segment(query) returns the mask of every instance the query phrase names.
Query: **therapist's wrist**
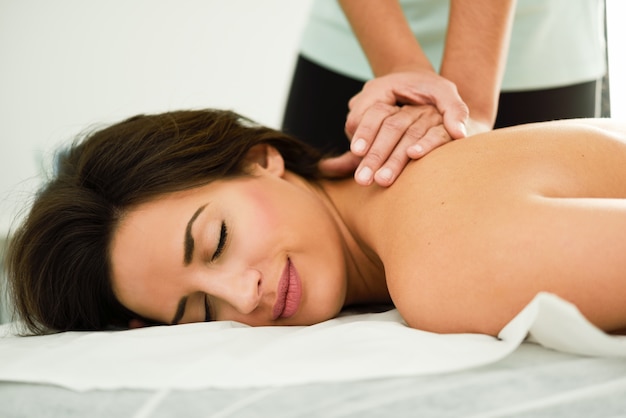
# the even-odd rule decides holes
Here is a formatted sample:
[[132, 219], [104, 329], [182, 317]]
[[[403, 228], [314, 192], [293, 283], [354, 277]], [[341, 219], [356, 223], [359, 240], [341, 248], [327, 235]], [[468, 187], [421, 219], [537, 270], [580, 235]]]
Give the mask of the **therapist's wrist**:
[[482, 133], [487, 132], [493, 129], [493, 123], [486, 120], [477, 119], [473, 117], [469, 117], [465, 125], [467, 133], [467, 136], [470, 136]]
[[432, 74], [438, 75], [432, 65], [428, 61], [422, 62], [417, 61], [415, 62], [410, 62], [401, 64], [397, 64], [390, 66], [385, 69], [384, 73], [377, 74], [377, 76], [399, 73]]

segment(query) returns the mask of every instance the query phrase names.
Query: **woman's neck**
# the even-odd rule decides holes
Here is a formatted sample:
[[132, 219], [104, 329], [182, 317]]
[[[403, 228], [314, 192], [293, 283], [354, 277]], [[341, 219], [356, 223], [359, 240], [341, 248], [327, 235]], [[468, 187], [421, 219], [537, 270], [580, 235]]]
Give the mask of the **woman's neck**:
[[322, 200], [328, 208], [343, 238], [347, 269], [348, 287], [345, 306], [375, 303], [391, 303], [386, 284], [384, 267], [375, 250], [375, 235], [372, 228], [373, 223], [368, 214], [368, 201], [379, 192], [378, 187], [367, 187], [359, 186], [351, 179], [330, 181], [325, 179], [314, 186]]

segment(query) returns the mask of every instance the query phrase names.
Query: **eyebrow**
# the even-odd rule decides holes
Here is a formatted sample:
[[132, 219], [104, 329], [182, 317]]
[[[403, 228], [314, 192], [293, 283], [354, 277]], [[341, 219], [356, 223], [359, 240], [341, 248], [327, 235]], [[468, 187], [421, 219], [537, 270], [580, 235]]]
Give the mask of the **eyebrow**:
[[184, 313], [188, 297], [186, 296], [180, 299], [174, 318], [171, 322], [172, 325], [177, 325], [178, 323], [181, 319]]
[[[206, 207], [208, 204], [204, 204], [197, 209], [191, 217], [186, 226], [184, 236], [184, 253], [183, 264], [186, 266], [190, 264], [192, 259], [195, 245], [194, 239], [191, 232], [194, 222]], [[185, 309], [188, 298], [189, 297], [185, 296], [180, 299], [177, 309], [171, 324], [174, 325], [178, 324], [184, 314]]]
[[184, 255], [183, 264], [186, 266], [190, 264], [192, 260], [195, 243], [192, 234], [192, 230], [193, 224], [202, 211], [206, 208], [207, 204], [206, 204], [199, 207], [192, 216], [187, 224], [184, 235]]

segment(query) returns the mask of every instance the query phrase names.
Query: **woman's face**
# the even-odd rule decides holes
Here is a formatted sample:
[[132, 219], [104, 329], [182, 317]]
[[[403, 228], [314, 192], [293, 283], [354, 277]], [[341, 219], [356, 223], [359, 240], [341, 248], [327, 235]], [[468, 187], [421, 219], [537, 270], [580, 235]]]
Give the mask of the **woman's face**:
[[265, 165], [254, 164], [251, 176], [219, 181], [189, 190], [168, 194], [133, 208], [122, 219], [111, 243], [112, 280], [114, 293], [123, 305], [141, 316], [163, 323], [185, 323], [212, 320], [232, 320], [252, 325], [309, 325], [334, 317], [342, 308], [346, 292], [346, 271], [342, 242], [331, 214], [315, 190], [305, 186], [290, 173], [285, 173], [280, 155], [272, 153]]

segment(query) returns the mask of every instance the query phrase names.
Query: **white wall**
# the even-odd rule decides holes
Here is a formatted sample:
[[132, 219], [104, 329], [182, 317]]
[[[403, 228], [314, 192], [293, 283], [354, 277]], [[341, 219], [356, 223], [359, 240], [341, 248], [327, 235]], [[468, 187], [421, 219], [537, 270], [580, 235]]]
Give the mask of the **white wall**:
[[216, 107], [233, 109], [267, 125], [279, 127], [301, 31], [311, 0], [0, 0], [0, 234], [5, 234], [17, 210], [36, 187], [41, 166], [49, 168], [53, 150], [91, 124], [114, 122], [137, 113], [184, 108]]

